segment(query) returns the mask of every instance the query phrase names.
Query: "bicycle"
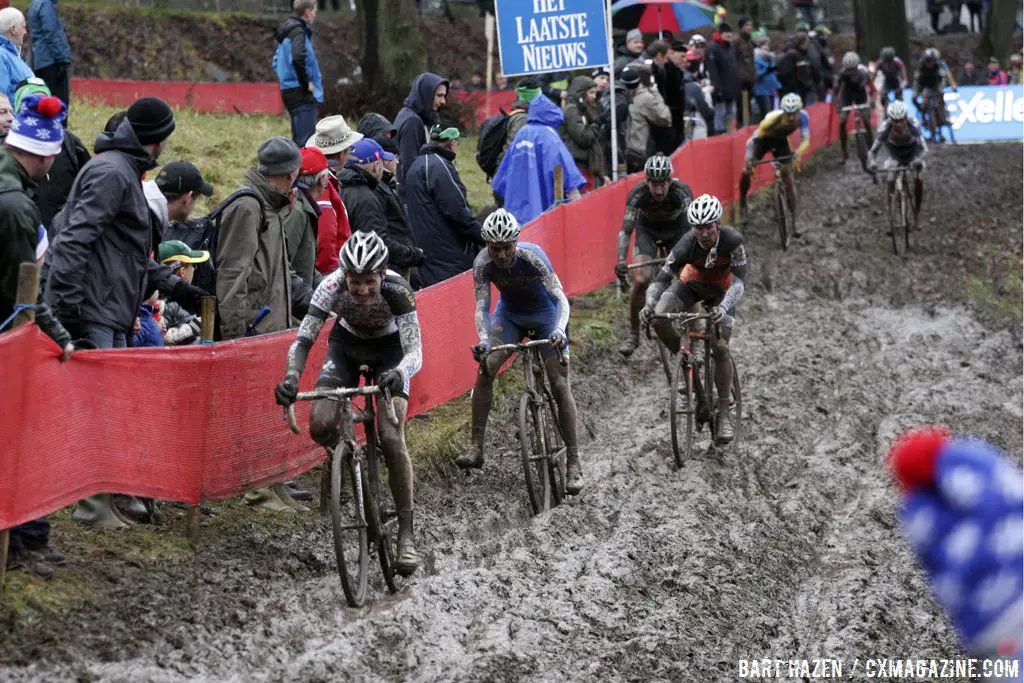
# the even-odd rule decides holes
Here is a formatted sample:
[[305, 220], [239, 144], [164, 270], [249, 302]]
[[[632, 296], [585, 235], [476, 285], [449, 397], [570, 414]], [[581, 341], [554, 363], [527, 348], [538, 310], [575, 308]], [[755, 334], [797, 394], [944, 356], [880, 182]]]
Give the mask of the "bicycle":
[[[381, 487], [381, 456], [376, 425], [374, 405], [383, 396], [387, 417], [396, 427], [398, 422], [389, 391], [382, 392], [375, 384], [375, 375], [364, 366], [360, 371], [367, 385], [355, 388], [321, 389], [299, 393], [295, 401], [325, 399], [342, 401], [340, 441], [333, 449], [328, 449], [328, 469], [321, 487], [322, 508], [325, 489], [330, 490], [327, 505], [331, 517], [337, 568], [347, 603], [352, 607], [361, 607], [365, 602], [368, 585], [369, 546], [375, 544], [385, 583], [393, 594], [402, 588], [402, 579], [395, 569], [397, 550], [397, 514], [389, 487]], [[285, 415], [293, 432], [300, 434], [293, 403], [285, 408]], [[361, 448], [355, 441], [355, 423], [363, 423], [366, 443]], [[351, 404], [353, 398], [362, 396], [365, 400], [365, 408], [354, 411]], [[349, 494], [342, 502], [342, 486], [348, 486]]]
[[910, 245], [910, 233], [917, 229], [917, 218], [914, 208], [914, 200], [908, 186], [908, 174], [911, 169], [907, 166], [900, 166], [887, 172], [895, 175], [892, 181], [887, 182], [887, 193], [888, 213], [894, 253], [898, 256], [903, 256]]
[[783, 176], [783, 167], [791, 165], [794, 155], [790, 155], [782, 157], [751, 162], [751, 167], [769, 163], [773, 164], [774, 174], [774, 181], [773, 185], [774, 199], [773, 204], [776, 214], [776, 219], [779, 230], [780, 240], [783, 251], [787, 250], [790, 236], [795, 232], [795, 216], [793, 210], [788, 201]]
[[[521, 457], [529, 500], [534, 514], [538, 515], [559, 504], [565, 497], [566, 459], [566, 448], [558, 419], [557, 406], [544, 378], [544, 368], [539, 349], [552, 343], [546, 338], [519, 343], [501, 345], [491, 348], [481, 359], [481, 369], [486, 368], [486, 358], [491, 354], [504, 351], [519, 353], [523, 359], [524, 377], [524, 387], [519, 404], [519, 434]], [[568, 362], [563, 350], [560, 354], [560, 361], [563, 366]]]
[[[703, 431], [703, 424], [709, 425], [709, 443], [704, 450], [710, 451], [715, 448], [715, 439], [718, 432], [717, 417], [717, 390], [714, 380], [715, 360], [711, 349], [719, 334], [719, 324], [710, 324], [711, 313], [696, 313], [682, 312], [652, 315], [652, 320], [662, 319], [671, 321], [674, 326], [685, 328], [670, 388], [670, 423], [672, 446], [676, 464], [679, 469], [690, 459], [695, 448], [697, 431]], [[733, 447], [739, 442], [742, 413], [742, 400], [739, 376], [735, 361], [731, 359], [733, 369], [732, 396], [734, 434], [732, 443]], [[692, 324], [706, 320], [705, 331], [697, 331]], [[703, 342], [699, 351], [695, 352], [692, 344], [694, 340]], [[650, 337], [650, 326], [646, 331]]]
[[922, 128], [929, 132], [929, 141], [936, 145], [944, 127], [948, 130], [951, 144], [956, 143], [952, 127], [948, 120], [942, 125], [938, 124], [939, 98], [943, 97], [943, 93], [936, 93], [932, 90], [926, 89], [914, 100], [920, 114]]
[[858, 157], [861, 162], [862, 168], [866, 168], [867, 164], [867, 159], [868, 143], [866, 139], [868, 132], [860, 112], [871, 109], [871, 104], [867, 104], [845, 106], [840, 109], [841, 121], [845, 121], [848, 117], [850, 111], [854, 112], [854, 118], [855, 124], [853, 133], [856, 143]]
[[[627, 265], [627, 270], [633, 270], [648, 267], [660, 266], [666, 262], [669, 249], [665, 244], [657, 243], [656, 258], [646, 261]], [[671, 384], [671, 367], [670, 354], [664, 344], [657, 340], [656, 344], [658, 351], [659, 357], [665, 372], [667, 381]]]

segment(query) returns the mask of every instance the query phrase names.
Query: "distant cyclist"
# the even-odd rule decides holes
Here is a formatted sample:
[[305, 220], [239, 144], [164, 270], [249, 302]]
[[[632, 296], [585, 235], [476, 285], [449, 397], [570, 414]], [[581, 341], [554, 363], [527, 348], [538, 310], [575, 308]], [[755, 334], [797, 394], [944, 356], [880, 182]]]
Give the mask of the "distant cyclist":
[[903, 93], [908, 84], [906, 67], [903, 61], [897, 56], [894, 47], [882, 47], [879, 60], [874, 64], [874, 70], [876, 85], [881, 94], [881, 102], [883, 106], [887, 106], [890, 100], [890, 94], [895, 94], [894, 100], [903, 100]]
[[[870, 101], [870, 96], [874, 90], [868, 70], [862, 63], [858, 54], [851, 51], [845, 54], [842, 61], [842, 68], [837, 76], [836, 109], [840, 111], [839, 124], [839, 133], [844, 165], [848, 159], [848, 151], [847, 121], [849, 117], [839, 110], [849, 106], [868, 105]], [[867, 142], [870, 147], [872, 140], [872, 134], [870, 118], [871, 110], [867, 108], [853, 113], [861, 118], [865, 130], [867, 134]]]
[[[668, 250], [677, 243], [689, 227], [686, 220], [686, 209], [693, 197], [688, 185], [673, 177], [673, 165], [668, 157], [657, 155], [649, 158], [645, 165], [645, 180], [636, 185], [627, 197], [626, 208], [618, 241], [618, 262], [615, 267], [616, 276], [624, 282], [628, 273], [626, 261], [631, 235], [636, 230], [633, 262], [640, 263], [656, 258], [658, 247]], [[643, 308], [646, 292], [653, 275], [653, 268], [634, 269], [634, 281], [630, 291], [629, 304], [630, 336], [618, 350], [628, 358], [639, 345], [639, 312]]]
[[[535, 244], [519, 242], [520, 227], [515, 217], [503, 209], [498, 209], [485, 220], [481, 235], [487, 246], [477, 256], [473, 267], [476, 304], [475, 322], [479, 340], [472, 348], [473, 357], [481, 363], [472, 397], [472, 449], [455, 460], [461, 468], [481, 468], [484, 461], [485, 432], [492, 401], [493, 377], [510, 355], [504, 352], [487, 353], [493, 345], [518, 343], [525, 338], [551, 340], [551, 347], [545, 347], [541, 353], [558, 410], [559, 422], [566, 447], [566, 493], [578, 494], [584, 485], [578, 455], [576, 420], [577, 412], [569, 381], [569, 366], [560, 364], [559, 351], [568, 352], [567, 326], [569, 319], [569, 302], [545, 252]], [[490, 309], [492, 283], [501, 297], [492, 315]]]
[[936, 142], [944, 142], [942, 127], [948, 125], [947, 116], [943, 93], [945, 87], [949, 85], [956, 91], [956, 85], [945, 61], [941, 59], [938, 50], [934, 48], [927, 48], [924, 53], [923, 57], [914, 75], [913, 88], [914, 101], [919, 110], [923, 112], [927, 112], [929, 103], [933, 102], [936, 114]]
[[[314, 293], [310, 305], [288, 354], [285, 379], [276, 386], [276, 401], [287, 406], [295, 401], [300, 377], [306, 364], [309, 351], [332, 312], [338, 317], [329, 335], [327, 354], [316, 384], [317, 388], [354, 388], [360, 384], [360, 366], [367, 365], [376, 375], [378, 387], [390, 390], [399, 426], [392, 425], [383, 409], [378, 411], [377, 424], [399, 522], [396, 570], [407, 577], [420, 565], [413, 534], [413, 473], [405, 442], [404, 427], [411, 378], [422, 366], [421, 334], [412, 289], [401, 276], [387, 269], [388, 251], [382, 239], [374, 232], [356, 232], [345, 243], [340, 252], [340, 267], [322, 281]], [[310, 435], [320, 445], [330, 449], [338, 443], [342, 403], [328, 399], [320, 399], [313, 402], [310, 420]]]
[[[919, 124], [908, 116], [908, 109], [903, 101], [896, 101], [888, 106], [886, 119], [880, 126], [874, 143], [869, 151], [868, 171], [874, 173], [878, 166], [876, 154], [883, 150], [882, 169], [886, 171], [902, 166], [907, 166], [913, 171], [914, 203], [915, 216], [919, 213], [923, 195], [923, 182], [920, 175], [924, 168], [923, 158], [928, 151]], [[888, 178], [889, 190], [893, 189], [894, 179]]]
[[[800, 161], [810, 142], [810, 123], [808, 114], [804, 111], [801, 97], [795, 93], [788, 93], [781, 99], [780, 109], [772, 111], [763, 119], [754, 133], [748, 140], [746, 146], [745, 166], [740, 179], [740, 201], [743, 218], [747, 218], [747, 197], [750, 187], [754, 161], [761, 160], [767, 152], [771, 152], [775, 159], [792, 156], [794, 163], [798, 169]], [[787, 163], [782, 165], [782, 175], [791, 212], [796, 217], [796, 190], [791, 165]], [[792, 152], [789, 141], [789, 135], [799, 129], [801, 136], [801, 143], [796, 152]], [[794, 236], [798, 237], [799, 233], [794, 228]]]
[[[715, 363], [715, 382], [718, 394], [716, 443], [727, 444], [733, 439], [734, 429], [730, 414], [730, 400], [734, 373], [728, 344], [734, 325], [735, 306], [743, 295], [747, 269], [747, 258], [742, 235], [733, 228], [721, 225], [722, 205], [716, 197], [705, 193], [693, 200], [688, 209], [688, 219], [692, 228], [672, 250], [665, 265], [647, 291], [646, 305], [640, 314], [645, 323], [655, 314], [691, 311], [701, 301], [711, 308], [711, 322], [719, 325], [719, 337], [713, 348]], [[652, 325], [660, 339], [672, 353], [679, 353], [682, 340], [669, 320], [653, 320]], [[705, 410], [712, 410], [713, 406], [701, 406]]]

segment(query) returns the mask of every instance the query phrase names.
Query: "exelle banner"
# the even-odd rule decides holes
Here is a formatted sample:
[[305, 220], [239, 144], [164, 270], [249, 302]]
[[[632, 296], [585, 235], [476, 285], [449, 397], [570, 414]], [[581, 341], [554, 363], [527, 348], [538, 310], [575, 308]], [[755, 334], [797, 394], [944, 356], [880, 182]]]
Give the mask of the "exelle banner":
[[496, 0], [495, 4], [502, 72], [505, 76], [513, 76], [589, 68], [608, 64], [608, 38], [606, 30], [604, 0]]
[[[980, 141], [1021, 140], [1024, 135], [1024, 85], [1004, 86], [978, 86], [962, 87], [955, 93], [948, 89], [943, 93], [949, 121], [957, 142]], [[904, 94], [906, 102], [912, 102], [912, 89], [907, 89]], [[911, 110], [920, 121], [920, 116], [915, 107]]]

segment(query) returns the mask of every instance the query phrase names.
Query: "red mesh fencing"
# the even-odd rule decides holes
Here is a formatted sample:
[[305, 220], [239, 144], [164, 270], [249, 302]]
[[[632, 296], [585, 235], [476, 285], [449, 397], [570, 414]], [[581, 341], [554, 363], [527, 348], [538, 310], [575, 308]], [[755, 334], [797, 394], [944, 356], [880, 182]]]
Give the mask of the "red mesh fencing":
[[[94, 493], [117, 492], [185, 502], [223, 498], [309, 470], [324, 457], [307, 436], [292, 436], [273, 397], [273, 388], [283, 373], [286, 353], [295, 331], [217, 344], [174, 348], [76, 352], [68, 363], [58, 363], [59, 348], [33, 325], [0, 336], [0, 503], [0, 528], [9, 527], [56, 510]], [[569, 296], [591, 291], [612, 281], [617, 238], [626, 195], [639, 178], [638, 174], [540, 216], [524, 230], [523, 239], [540, 244], [549, 255]], [[475, 340], [471, 273], [465, 273], [416, 294], [423, 335], [424, 366], [413, 382], [410, 413], [424, 412], [471, 389], [477, 371], [467, 349]], [[672, 157], [678, 174], [696, 193], [713, 192], [727, 201], [735, 200], [748, 130], [687, 144]], [[835, 141], [837, 120], [826, 105], [811, 106], [812, 149]], [[325, 352], [327, 335], [322, 335], [309, 358], [301, 389], [312, 389]], [[309, 404], [298, 405], [299, 424], [307, 430]], [[761, 166], [754, 187], [769, 181], [771, 171]]]

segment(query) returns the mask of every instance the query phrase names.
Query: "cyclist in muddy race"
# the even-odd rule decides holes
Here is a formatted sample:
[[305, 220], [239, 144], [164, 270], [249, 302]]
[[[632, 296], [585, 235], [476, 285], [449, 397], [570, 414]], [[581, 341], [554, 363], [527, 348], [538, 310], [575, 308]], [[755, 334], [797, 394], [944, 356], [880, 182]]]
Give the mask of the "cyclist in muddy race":
[[924, 53], [923, 58], [914, 74], [913, 87], [913, 95], [914, 101], [919, 110], [924, 112], [928, 103], [933, 101], [936, 112], [936, 142], [941, 143], [945, 141], [942, 132], [941, 127], [949, 124], [943, 94], [944, 89], [948, 84], [956, 92], [957, 86], [945, 61], [940, 58], [939, 50], [932, 48], [927, 48]]
[[[487, 353], [492, 346], [517, 343], [526, 338], [551, 340], [551, 347], [545, 347], [541, 353], [557, 407], [560, 427], [566, 446], [566, 493], [577, 494], [582, 490], [583, 482], [578, 453], [576, 421], [577, 412], [569, 381], [569, 364], [561, 365], [560, 353], [568, 353], [567, 327], [569, 319], [569, 302], [545, 252], [537, 245], [519, 241], [520, 227], [515, 217], [503, 209], [498, 209], [486, 219], [480, 234], [487, 245], [476, 258], [473, 269], [476, 304], [475, 323], [479, 340], [472, 348], [473, 357], [480, 365], [472, 398], [471, 450], [455, 459], [461, 468], [482, 468], [484, 460], [485, 431], [492, 401], [493, 377], [509, 356], [505, 352]], [[492, 283], [501, 295], [492, 316], [490, 309]]]
[[890, 100], [890, 94], [894, 95], [893, 101], [903, 101], [903, 92], [907, 85], [907, 72], [904, 62], [897, 56], [894, 47], [885, 46], [880, 52], [880, 58], [873, 66], [873, 72], [877, 87], [881, 93], [881, 103], [886, 107]]
[[[878, 168], [878, 152], [884, 150], [882, 157], [882, 171], [888, 171], [904, 165], [909, 167], [913, 175], [914, 210], [916, 216], [919, 212], [923, 196], [923, 181], [920, 175], [924, 168], [923, 158], [928, 150], [918, 122], [908, 116], [908, 107], [901, 101], [896, 101], [888, 106], [886, 119], [879, 128], [875, 141], [868, 153], [868, 171], [873, 174]], [[894, 178], [888, 178], [889, 192], [893, 190]]]
[[[809, 116], [803, 108], [803, 101], [795, 92], [784, 95], [780, 102], [780, 109], [772, 111], [763, 119], [754, 133], [748, 140], [746, 146], [745, 166], [740, 178], [740, 203], [743, 220], [747, 220], [747, 195], [750, 188], [754, 161], [759, 161], [770, 151], [776, 159], [792, 156], [792, 163], [783, 163], [782, 168], [782, 175], [787, 198], [794, 220], [796, 215], [796, 190], [793, 169], [799, 170], [799, 163], [810, 142], [810, 127]], [[794, 156], [790, 146], [789, 135], [798, 129], [800, 130], [801, 142]], [[793, 235], [798, 238], [801, 234], [794, 228]]]
[[[627, 198], [623, 223], [618, 239], [618, 262], [615, 267], [616, 277], [624, 284], [628, 271], [626, 260], [631, 234], [636, 230], [633, 262], [639, 263], [654, 259], [661, 247], [665, 252], [678, 242], [689, 227], [686, 220], [686, 210], [694, 195], [688, 185], [673, 177], [673, 165], [668, 157], [657, 155], [649, 158], [645, 165], [645, 179], [633, 188]], [[656, 270], [652, 267], [634, 270], [629, 302], [630, 338], [618, 349], [623, 356], [630, 357], [639, 345], [639, 312], [643, 308], [647, 289]]]
[[847, 106], [868, 105], [875, 91], [868, 70], [861, 62], [858, 54], [851, 51], [843, 55], [842, 68], [836, 78], [837, 89], [835, 98], [836, 110], [839, 114], [839, 135], [844, 165], [848, 159], [848, 145], [847, 124], [850, 113], [861, 118], [867, 137], [867, 145], [871, 146], [873, 138], [870, 119], [871, 115], [870, 109], [844, 113], [840, 111]]
[[735, 306], [743, 295], [747, 270], [747, 259], [743, 237], [736, 229], [721, 224], [723, 209], [719, 199], [706, 193], [693, 200], [688, 209], [688, 220], [692, 228], [671, 251], [667, 261], [647, 291], [645, 308], [640, 312], [643, 324], [651, 324], [660, 339], [672, 354], [680, 352], [681, 338], [669, 320], [651, 320], [653, 315], [689, 311], [701, 302], [710, 308], [711, 322], [720, 326], [718, 338], [712, 349], [715, 361], [715, 382], [718, 392], [717, 421], [719, 428], [715, 443], [722, 445], [732, 442], [734, 427], [730, 414], [730, 400], [733, 378], [733, 368], [728, 344], [734, 327]]
[[[299, 382], [310, 350], [332, 312], [338, 317], [329, 335], [327, 355], [316, 384], [317, 389], [350, 388], [359, 387], [361, 366], [368, 366], [375, 374], [379, 388], [390, 391], [399, 426], [391, 425], [384, 410], [377, 410], [377, 425], [399, 523], [396, 569], [403, 576], [410, 576], [419, 565], [419, 555], [415, 547], [413, 531], [413, 473], [405, 442], [404, 427], [411, 379], [422, 366], [421, 334], [412, 288], [401, 276], [387, 269], [388, 251], [382, 239], [374, 232], [354, 232], [340, 250], [340, 267], [317, 287], [294, 342], [288, 352], [285, 379], [276, 386], [277, 403], [287, 406], [296, 400]], [[342, 403], [328, 399], [313, 401], [309, 432], [317, 444], [332, 449], [338, 442]]]

